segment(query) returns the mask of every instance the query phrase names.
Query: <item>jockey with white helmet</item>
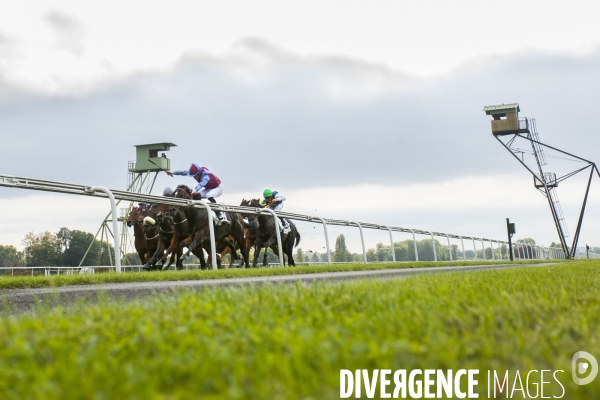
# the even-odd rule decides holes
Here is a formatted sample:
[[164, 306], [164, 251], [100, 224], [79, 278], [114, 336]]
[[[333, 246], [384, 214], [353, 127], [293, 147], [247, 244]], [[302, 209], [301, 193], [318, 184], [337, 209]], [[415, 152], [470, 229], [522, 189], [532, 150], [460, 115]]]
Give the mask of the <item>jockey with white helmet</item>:
[[[194, 178], [198, 183], [194, 188], [192, 192], [192, 196], [198, 193], [203, 198], [205, 198], [212, 203], [216, 203], [215, 198], [221, 196], [223, 192], [220, 179], [207, 168], [196, 163], [192, 163], [188, 170], [166, 171], [169, 176], [177, 175], [180, 176], [189, 176]], [[229, 223], [224, 212], [219, 212], [219, 225], [223, 223]]]

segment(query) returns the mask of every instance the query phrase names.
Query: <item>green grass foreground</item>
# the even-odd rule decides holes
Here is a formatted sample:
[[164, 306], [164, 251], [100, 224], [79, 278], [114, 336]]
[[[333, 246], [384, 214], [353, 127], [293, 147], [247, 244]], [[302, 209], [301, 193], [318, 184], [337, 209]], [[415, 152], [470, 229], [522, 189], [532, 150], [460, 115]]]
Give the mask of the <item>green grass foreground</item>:
[[[576, 386], [571, 379], [571, 356], [581, 349], [600, 358], [600, 261], [579, 261], [570, 263], [539, 267], [415, 276], [394, 280], [368, 280], [292, 285], [268, 285], [181, 292], [126, 304], [106, 300], [97, 305], [80, 304], [66, 310], [41, 308], [27, 315], [3, 315], [0, 322], [0, 398], [18, 399], [339, 399], [339, 369], [480, 369], [480, 398], [487, 398], [485, 383], [488, 369], [510, 370], [511, 379], [517, 369], [523, 374], [532, 369], [565, 370], [558, 375], [566, 390], [565, 399], [600, 398], [600, 378], [586, 386]], [[551, 385], [543, 395], [560, 395], [560, 388]]]
[[[95, 284], [164, 281], [172, 281], [237, 278], [303, 274], [331, 272], [374, 270], [400, 268], [418, 268], [448, 266], [483, 265], [504, 264], [512, 262], [505, 261], [465, 261], [443, 262], [406, 262], [367, 264], [341, 264], [290, 267], [210, 270], [186, 270], [180, 271], [172, 270], [161, 272], [119, 273], [114, 272], [93, 274], [60, 275], [42, 276], [0, 276], [0, 289], [12, 289], [54, 287], [74, 285], [90, 285]], [[545, 262], [565, 262], [565, 260], [553, 260], [549, 261], [533, 260], [512, 261], [513, 264], [525, 264]]]

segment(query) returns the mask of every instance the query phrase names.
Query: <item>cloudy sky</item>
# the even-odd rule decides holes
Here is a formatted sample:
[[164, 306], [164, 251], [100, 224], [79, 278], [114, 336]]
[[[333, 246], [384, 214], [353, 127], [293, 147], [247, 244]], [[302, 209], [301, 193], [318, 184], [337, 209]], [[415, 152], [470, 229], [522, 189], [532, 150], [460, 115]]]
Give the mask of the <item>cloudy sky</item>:
[[[505, 239], [505, 217], [517, 223], [517, 237], [533, 237], [543, 245], [558, 240], [545, 198], [533, 188], [531, 177], [491, 135], [489, 117], [482, 112], [483, 105], [520, 102], [522, 116], [536, 118], [541, 140], [594, 161], [600, 144], [596, 117], [600, 94], [600, 30], [596, 29], [600, 3], [589, 1], [505, 1], [501, 5], [478, 1], [302, 1], [191, 1], [150, 2], [106, 1], [3, 2], [0, 6], [0, 131], [2, 142], [0, 173], [125, 189], [128, 161], [135, 158], [133, 145], [166, 141], [178, 144], [168, 154], [175, 168], [186, 168], [191, 161], [206, 165], [222, 179], [225, 193], [220, 200], [232, 205], [269, 187], [287, 194], [286, 211], [460, 234]], [[109, 208], [105, 201], [0, 188], [0, 243], [20, 246], [26, 232], [68, 228], [95, 231]], [[585, 184], [583, 176], [560, 186], [558, 191], [567, 223], [574, 232]], [[595, 181], [579, 244], [600, 245], [600, 191]], [[306, 225], [304, 249], [323, 247], [318, 230]], [[575, 169], [577, 165], [549, 157], [548, 171]], [[156, 193], [165, 186], [194, 181], [160, 175]], [[347, 228], [331, 232], [347, 234], [353, 250], [358, 251], [358, 233]], [[367, 232], [368, 245], [387, 240], [385, 234]]]

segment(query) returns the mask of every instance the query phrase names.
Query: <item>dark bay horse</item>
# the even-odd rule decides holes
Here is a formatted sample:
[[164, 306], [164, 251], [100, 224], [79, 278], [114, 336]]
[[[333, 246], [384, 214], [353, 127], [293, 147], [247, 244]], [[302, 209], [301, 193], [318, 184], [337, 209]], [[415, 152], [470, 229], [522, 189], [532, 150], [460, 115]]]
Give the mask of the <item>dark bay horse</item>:
[[[173, 218], [170, 214], [169, 211], [171, 207], [167, 205], [159, 205], [152, 208], [155, 212], [155, 226], [151, 227], [150, 232], [146, 231], [146, 240], [149, 240], [148, 236], [158, 234], [158, 242], [151, 258], [146, 263], [143, 267], [148, 268], [155, 269], [157, 260], [162, 259], [166, 249], [170, 248], [174, 235], [174, 222]], [[174, 260], [172, 255], [171, 262]], [[145, 223], [145, 230], [147, 229]], [[159, 270], [160, 268], [162, 265], [159, 265]]]
[[[190, 207], [184, 207], [183, 210], [187, 219], [189, 238], [180, 243], [181, 249], [188, 246], [188, 250], [178, 262], [178, 269], [181, 262], [189, 257], [190, 252], [197, 247], [206, 249], [209, 254], [211, 249], [209, 227], [209, 223], [214, 224], [212, 216], [208, 214], [204, 208]], [[244, 233], [243, 224], [240, 217], [232, 213], [226, 213], [230, 224], [214, 225], [215, 245], [223, 245], [229, 248], [231, 252], [231, 257], [235, 260], [239, 259], [234, 245], [227, 237], [232, 236], [239, 245], [243, 255], [246, 253], [244, 240]], [[192, 199], [192, 191], [187, 185], [179, 185], [175, 190], [173, 194], [174, 198]], [[206, 264], [203, 253], [200, 259], [202, 269], [206, 269]], [[247, 258], [245, 262], [248, 267]]]
[[[276, 229], [279, 229], [279, 221], [276, 226], [273, 216], [269, 213], [264, 213], [257, 216], [251, 215], [247, 218], [250, 220], [257, 218], [259, 226], [256, 231], [247, 236], [246, 251], [248, 253], [251, 246], [255, 245], [255, 253], [252, 267], [256, 267], [257, 261], [260, 255], [262, 248], [266, 248], [263, 258], [263, 266], [267, 266], [267, 252], [268, 248], [272, 249], [277, 256], [278, 254]], [[286, 234], [281, 233], [282, 251], [287, 257], [289, 266], [295, 266], [293, 255], [293, 248], [299, 244], [301, 238], [297, 229], [293, 223], [289, 221], [291, 231]], [[263, 208], [258, 199], [243, 200], [241, 205], [256, 208]]]
[[146, 216], [153, 216], [151, 209], [144, 203], [139, 203], [138, 206], [133, 208], [130, 212], [127, 219], [127, 227], [133, 227], [134, 233], [134, 246], [142, 264], [146, 263], [150, 257], [147, 255], [145, 234], [144, 233], [143, 221]]

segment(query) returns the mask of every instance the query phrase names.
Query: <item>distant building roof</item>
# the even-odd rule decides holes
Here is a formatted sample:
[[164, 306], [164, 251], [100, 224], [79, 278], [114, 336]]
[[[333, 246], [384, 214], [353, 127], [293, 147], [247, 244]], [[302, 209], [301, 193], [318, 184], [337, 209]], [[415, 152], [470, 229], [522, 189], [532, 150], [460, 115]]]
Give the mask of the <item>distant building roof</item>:
[[176, 147], [177, 145], [173, 143], [167, 142], [160, 142], [158, 143], [142, 144], [138, 145], [134, 145], [134, 147], [151, 146], [161, 146]]
[[488, 115], [493, 114], [497, 114], [503, 112], [514, 110], [516, 110], [516, 112], [520, 112], [520, 108], [518, 103], [513, 103], [509, 104], [506, 104], [487, 106], [483, 108], [483, 112], [484, 110]]

